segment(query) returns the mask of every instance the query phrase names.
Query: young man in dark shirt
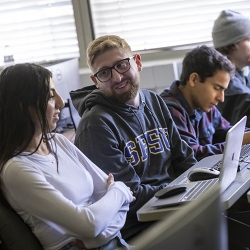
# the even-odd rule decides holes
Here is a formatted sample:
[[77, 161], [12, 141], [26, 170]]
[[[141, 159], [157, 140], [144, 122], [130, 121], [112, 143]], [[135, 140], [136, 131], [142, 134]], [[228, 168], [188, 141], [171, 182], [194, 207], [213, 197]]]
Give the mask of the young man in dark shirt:
[[[192, 147], [198, 160], [210, 155], [219, 154], [223, 153], [226, 134], [231, 127], [230, 123], [224, 118], [216, 107], [217, 104], [224, 101], [224, 92], [227, 88], [230, 80], [234, 73], [234, 65], [223, 55], [214, 49], [205, 46], [201, 46], [194, 49], [187, 53], [183, 61], [183, 66], [181, 75], [179, 81], [174, 81], [171, 86], [163, 91], [161, 95], [167, 105], [180, 133], [182, 138]], [[228, 211], [229, 218], [238, 220], [250, 226], [250, 220], [249, 216], [250, 206], [246, 200], [246, 193], [242, 198], [237, 201]], [[234, 233], [229, 235], [230, 245], [230, 250], [238, 250], [249, 249], [234, 244]], [[243, 140], [243, 144], [250, 144], [250, 132], [245, 132]]]
[[[226, 133], [231, 127], [230, 123], [224, 118], [216, 107], [217, 104], [224, 101], [224, 92], [227, 88], [231, 77], [234, 73], [234, 67], [230, 60], [214, 49], [205, 46], [201, 46], [194, 49], [187, 53], [183, 61], [183, 68], [179, 81], [174, 81], [170, 87], [166, 89], [160, 94], [167, 105], [183, 140], [185, 140], [194, 150], [196, 159], [199, 160], [207, 156], [222, 153], [224, 148]], [[244, 136], [243, 144], [250, 144], [250, 132], [246, 132]]]

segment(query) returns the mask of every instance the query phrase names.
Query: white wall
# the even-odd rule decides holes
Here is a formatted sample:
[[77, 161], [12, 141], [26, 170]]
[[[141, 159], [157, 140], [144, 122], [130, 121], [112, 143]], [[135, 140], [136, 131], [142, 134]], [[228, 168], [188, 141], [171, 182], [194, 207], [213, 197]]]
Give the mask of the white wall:
[[179, 78], [179, 75], [177, 66], [177, 62], [173, 62], [175, 63], [168, 63], [156, 65], [147, 66], [143, 67], [143, 69], [141, 73], [141, 88], [149, 89], [154, 91], [158, 93], [158, 94], [162, 92], [165, 88], [170, 86], [173, 81]]

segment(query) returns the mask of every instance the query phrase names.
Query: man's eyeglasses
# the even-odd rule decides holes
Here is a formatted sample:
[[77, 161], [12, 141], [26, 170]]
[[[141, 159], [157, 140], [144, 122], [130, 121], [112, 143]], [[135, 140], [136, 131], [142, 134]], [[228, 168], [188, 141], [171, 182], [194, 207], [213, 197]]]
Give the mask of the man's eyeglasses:
[[130, 68], [130, 63], [129, 61], [135, 56], [127, 58], [126, 58], [120, 61], [119, 61], [114, 65], [112, 67], [103, 69], [94, 74], [94, 78], [95, 77], [101, 82], [105, 82], [109, 81], [112, 77], [112, 69], [116, 70], [119, 73], [123, 73], [127, 72]]

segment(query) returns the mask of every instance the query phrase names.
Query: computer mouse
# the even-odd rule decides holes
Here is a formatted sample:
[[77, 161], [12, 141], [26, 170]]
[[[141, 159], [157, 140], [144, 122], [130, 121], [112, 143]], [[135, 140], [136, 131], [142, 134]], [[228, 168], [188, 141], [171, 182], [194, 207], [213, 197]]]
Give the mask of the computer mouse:
[[186, 191], [187, 187], [184, 185], [171, 185], [169, 186], [168, 186], [156, 192], [154, 196], [159, 199], [161, 199], [173, 196], [182, 192]]
[[219, 177], [220, 171], [216, 170], [212, 168], [195, 168], [191, 170], [190, 171], [188, 174], [188, 179], [191, 181], [196, 181], [210, 179]]

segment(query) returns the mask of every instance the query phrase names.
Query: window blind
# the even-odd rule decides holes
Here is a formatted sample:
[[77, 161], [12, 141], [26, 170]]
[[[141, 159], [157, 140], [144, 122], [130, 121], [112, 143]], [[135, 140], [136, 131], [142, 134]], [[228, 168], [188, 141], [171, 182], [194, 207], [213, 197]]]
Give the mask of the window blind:
[[212, 45], [212, 38], [211, 34], [214, 21], [219, 15], [222, 10], [229, 9], [241, 12], [244, 15], [250, 17], [250, 0], [157, 0], [89, 0], [92, 17], [93, 28], [95, 37], [108, 34], [113, 34], [118, 35], [126, 39], [131, 46], [133, 51], [149, 50], [162, 48], [180, 49], [184, 47], [193, 47], [198, 44], [205, 44]]
[[0, 58], [0, 63], [4, 65], [4, 56], [6, 60], [11, 59], [11, 54], [16, 62], [47, 62], [79, 57], [79, 50], [72, 4], [70, 0], [1, 0], [0, 3]]

